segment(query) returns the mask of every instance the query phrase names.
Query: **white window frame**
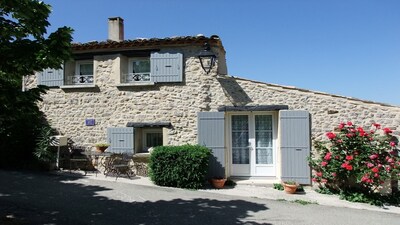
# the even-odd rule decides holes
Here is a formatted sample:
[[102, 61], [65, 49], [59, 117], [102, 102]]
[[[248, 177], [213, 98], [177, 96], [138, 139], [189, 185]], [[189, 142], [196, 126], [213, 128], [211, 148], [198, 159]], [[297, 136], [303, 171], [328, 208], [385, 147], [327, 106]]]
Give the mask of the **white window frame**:
[[[124, 83], [148, 83], [152, 81], [151, 76], [151, 62], [150, 57], [133, 57], [128, 59], [128, 74], [125, 75], [123, 79]], [[145, 61], [143, 60], [148, 60], [150, 65], [148, 73], [133, 73], [130, 71], [133, 71], [133, 62], [136, 61]], [[138, 77], [145, 76], [146, 74], [148, 74], [149, 78], [149, 80], [139, 80], [137, 81], [133, 79], [133, 76], [138, 75], [140, 76]]]

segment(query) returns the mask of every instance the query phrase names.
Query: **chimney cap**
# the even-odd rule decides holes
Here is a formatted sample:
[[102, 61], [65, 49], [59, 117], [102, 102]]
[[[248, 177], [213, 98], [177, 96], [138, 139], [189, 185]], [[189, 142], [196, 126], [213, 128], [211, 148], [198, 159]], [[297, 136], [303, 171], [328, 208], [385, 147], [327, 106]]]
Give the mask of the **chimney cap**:
[[123, 18], [119, 17], [109, 17], [108, 20], [119, 20], [124, 21]]

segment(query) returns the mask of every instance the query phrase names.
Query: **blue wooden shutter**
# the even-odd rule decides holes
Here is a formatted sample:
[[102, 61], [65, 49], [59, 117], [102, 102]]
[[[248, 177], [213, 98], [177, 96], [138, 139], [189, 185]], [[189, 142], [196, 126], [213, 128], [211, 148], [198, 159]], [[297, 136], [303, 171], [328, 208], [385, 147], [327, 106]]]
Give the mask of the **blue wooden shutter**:
[[38, 84], [41, 85], [45, 85], [49, 87], [56, 87], [63, 86], [64, 84], [64, 72], [63, 68], [59, 69], [53, 69], [47, 68], [49, 69], [46, 69], [41, 72], [37, 73]]
[[168, 53], [152, 53], [150, 59], [150, 63], [151, 81], [156, 82], [182, 82], [183, 72], [183, 57], [182, 53], [174, 53], [176, 54]]
[[108, 141], [110, 145], [108, 151], [112, 152], [121, 153], [126, 153], [133, 154], [134, 152], [134, 128], [132, 127], [124, 127], [122, 128], [107, 128], [107, 135]]
[[310, 154], [310, 119], [308, 111], [304, 111], [280, 110], [280, 132], [281, 150], [282, 180], [294, 180], [301, 184], [311, 184], [311, 171], [307, 159]]
[[212, 156], [210, 160], [209, 171], [209, 176], [225, 176], [225, 125], [224, 112], [198, 112], [198, 144], [208, 147], [212, 150]]

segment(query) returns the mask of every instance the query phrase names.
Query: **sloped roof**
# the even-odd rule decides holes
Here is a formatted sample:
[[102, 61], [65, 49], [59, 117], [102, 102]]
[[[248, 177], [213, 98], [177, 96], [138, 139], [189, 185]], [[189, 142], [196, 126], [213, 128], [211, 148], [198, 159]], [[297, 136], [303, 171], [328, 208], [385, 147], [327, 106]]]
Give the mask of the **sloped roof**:
[[223, 48], [222, 43], [218, 35], [214, 35], [207, 37], [200, 35], [195, 36], [184, 36], [161, 38], [141, 38], [130, 40], [125, 40], [120, 42], [108, 40], [106, 41], [93, 41], [85, 43], [73, 43], [72, 46], [73, 51], [79, 51], [102, 50], [124, 49], [131, 48], [144, 48], [161, 47], [179, 45], [189, 45], [187, 44], [196, 45], [201, 45], [207, 42], [213, 46], [217, 46]]

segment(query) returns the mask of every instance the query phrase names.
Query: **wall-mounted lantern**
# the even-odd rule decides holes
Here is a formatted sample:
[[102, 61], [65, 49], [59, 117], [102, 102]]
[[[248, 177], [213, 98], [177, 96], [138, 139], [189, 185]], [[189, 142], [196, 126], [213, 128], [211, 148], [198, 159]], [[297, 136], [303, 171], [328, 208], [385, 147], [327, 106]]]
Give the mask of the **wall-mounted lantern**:
[[204, 71], [208, 74], [211, 70], [215, 63], [216, 57], [216, 56], [211, 50], [210, 46], [208, 42], [205, 42], [203, 46], [203, 50], [200, 51], [198, 55], [201, 65]]

